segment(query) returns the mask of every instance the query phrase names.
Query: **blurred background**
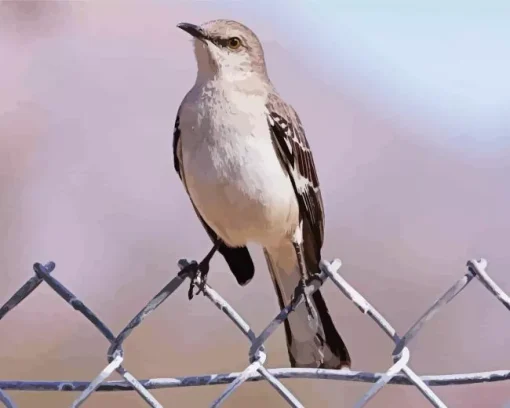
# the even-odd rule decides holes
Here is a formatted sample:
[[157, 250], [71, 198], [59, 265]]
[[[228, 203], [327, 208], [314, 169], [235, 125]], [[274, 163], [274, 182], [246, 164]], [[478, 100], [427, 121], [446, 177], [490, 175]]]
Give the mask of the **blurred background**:
[[[344, 1], [340, 0], [222, 1], [19, 1], [0, 2], [0, 249], [0, 304], [32, 275], [32, 263], [53, 260], [58, 264], [54, 274], [117, 333], [177, 271], [177, 259], [202, 257], [210, 244], [173, 169], [172, 133], [177, 107], [195, 79], [196, 67], [189, 36], [175, 27], [180, 21], [199, 23], [218, 18], [234, 18], [253, 28], [263, 42], [271, 78], [282, 95], [294, 105], [303, 120], [316, 161], [326, 207], [326, 236], [323, 257], [343, 259], [342, 275], [376, 306], [402, 334], [464, 272], [467, 259], [487, 257], [491, 276], [509, 293], [510, 173], [510, 4], [502, 1]], [[248, 342], [229, 320], [202, 296], [188, 302], [185, 288], [180, 290], [138, 328], [125, 344], [125, 367], [138, 378], [182, 376], [243, 370], [247, 365]], [[4, 380], [92, 380], [106, 364], [107, 340], [44, 284], [0, 323], [0, 378]], [[420, 375], [509, 369], [510, 324], [507, 310], [475, 281], [451, 304], [442, 310], [411, 344], [411, 366]], [[385, 371], [391, 364], [392, 342], [328, 282], [323, 289], [333, 317], [351, 350], [354, 370]], [[251, 247], [258, 272], [249, 286], [240, 288], [220, 257], [213, 261], [209, 282], [258, 332], [278, 311], [277, 300], [259, 247]], [[371, 385], [330, 381], [290, 380], [285, 382], [307, 407], [350, 407]], [[501, 407], [510, 400], [508, 383], [434, 388], [450, 407]], [[207, 407], [223, 390], [223, 386], [153, 391], [163, 406]], [[241, 386], [224, 407], [287, 406], [266, 382]], [[368, 406], [429, 407], [417, 388], [388, 385]], [[78, 393], [9, 393], [21, 407], [68, 407]], [[145, 407], [145, 403], [134, 393], [95, 393], [85, 405], [96, 407]], [[268, 367], [288, 366], [283, 327], [268, 342]]]

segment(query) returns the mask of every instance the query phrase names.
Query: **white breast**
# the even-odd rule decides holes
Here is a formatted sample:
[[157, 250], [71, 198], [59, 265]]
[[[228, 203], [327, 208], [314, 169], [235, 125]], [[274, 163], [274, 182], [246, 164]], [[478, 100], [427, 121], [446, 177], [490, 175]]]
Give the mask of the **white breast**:
[[193, 202], [204, 219], [229, 246], [241, 246], [250, 241], [266, 246], [271, 246], [291, 235], [298, 222], [298, 206], [291, 182], [281, 165], [272, 142], [266, 117], [264, 101], [261, 96], [249, 96], [232, 91], [228, 93], [207, 89], [194, 96], [192, 92], [188, 98], [197, 100], [186, 100], [180, 112], [183, 168], [187, 187]]

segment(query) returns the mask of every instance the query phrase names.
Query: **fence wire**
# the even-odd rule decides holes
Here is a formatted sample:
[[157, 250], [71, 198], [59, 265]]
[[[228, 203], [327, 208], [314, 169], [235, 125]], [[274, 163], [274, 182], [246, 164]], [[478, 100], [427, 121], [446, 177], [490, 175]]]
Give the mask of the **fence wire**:
[[[55, 268], [53, 261], [44, 265], [37, 263], [33, 266], [35, 274], [0, 308], [0, 320], [33, 292], [43, 281], [77, 311], [90, 321], [111, 344], [107, 352], [108, 365], [91, 382], [73, 381], [0, 381], [0, 400], [6, 408], [17, 407], [5, 391], [82, 391], [71, 406], [79, 407], [96, 391], [136, 391], [149, 406], [156, 408], [163, 407], [148, 390], [155, 389], [227, 384], [226, 388], [210, 406], [218, 407], [245, 382], [266, 380], [291, 407], [302, 408], [303, 404], [283, 384], [279, 379], [300, 378], [338, 380], [374, 383], [355, 405], [356, 408], [362, 408], [387, 384], [415, 385], [433, 407], [446, 408], [444, 402], [432, 391], [431, 387], [510, 380], [510, 370], [459, 374], [418, 376], [409, 366], [410, 352], [407, 346], [426, 323], [443, 307], [453, 300], [475, 277], [510, 311], [510, 298], [489, 276], [486, 271], [487, 264], [485, 260], [472, 260], [467, 263], [467, 272], [432, 305], [403, 336], [399, 336], [387, 320], [357, 291], [337, 273], [342, 263], [338, 259], [330, 263], [322, 260], [320, 264], [321, 274], [305, 290], [310, 294], [317, 290], [329, 278], [358, 308], [363, 313], [369, 316], [396, 343], [392, 354], [393, 364], [386, 372], [377, 373], [343, 370], [292, 368], [267, 369], [264, 365], [266, 359], [265, 342], [288, 316], [304, 299], [304, 294], [298, 296], [277, 315], [257, 337], [245, 320], [209, 285], [204, 285], [204, 295], [219, 309], [226, 314], [251, 343], [248, 353], [250, 363], [243, 372], [182, 377], [139, 380], [123, 366], [124, 354], [122, 346], [127, 337], [151, 313], [156, 309], [189, 278], [193, 278], [195, 262], [179, 261], [180, 271], [129, 323], [118, 335], [114, 335], [99, 317], [51, 274]], [[116, 370], [126, 381], [106, 381]]]

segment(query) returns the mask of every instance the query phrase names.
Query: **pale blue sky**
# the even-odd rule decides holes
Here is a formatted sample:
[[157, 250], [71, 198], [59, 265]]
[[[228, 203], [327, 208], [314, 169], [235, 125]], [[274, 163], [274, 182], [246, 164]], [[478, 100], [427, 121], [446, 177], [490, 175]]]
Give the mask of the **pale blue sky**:
[[387, 106], [389, 101], [396, 104], [393, 109], [404, 109], [440, 127], [449, 129], [461, 136], [440, 142], [467, 143], [472, 147], [492, 150], [502, 145], [510, 146], [510, 3], [492, 2], [429, 1], [427, 6], [414, 8], [403, 2], [390, 2], [394, 5], [386, 8], [373, 6], [376, 2], [342, 2], [327, 1], [321, 2], [302, 1], [298, 14], [301, 20], [306, 22], [304, 28], [314, 27], [332, 41], [328, 43], [322, 40], [322, 55], [333, 62], [331, 73], [348, 59], [354, 85], [373, 93], [374, 100]]

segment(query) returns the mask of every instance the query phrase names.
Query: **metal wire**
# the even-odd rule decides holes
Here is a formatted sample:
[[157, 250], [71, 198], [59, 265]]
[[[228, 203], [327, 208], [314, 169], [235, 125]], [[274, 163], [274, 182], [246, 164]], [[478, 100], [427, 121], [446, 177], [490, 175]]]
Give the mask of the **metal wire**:
[[[193, 278], [195, 262], [179, 261], [180, 272], [154, 296], [116, 337], [97, 315], [51, 274], [55, 268], [53, 261], [43, 265], [36, 263], [34, 267], [35, 276], [31, 277], [0, 309], [0, 320], [33, 292], [44, 281], [64, 300], [93, 324], [110, 343], [107, 353], [108, 364], [91, 382], [77, 381], [0, 381], [0, 401], [6, 408], [17, 408], [6, 391], [66, 391], [81, 392], [72, 404], [72, 408], [82, 406], [92, 393], [110, 391], [136, 391], [149, 406], [159, 408], [163, 407], [148, 390], [154, 389], [226, 384], [226, 388], [210, 406], [219, 407], [245, 382], [266, 380], [291, 407], [304, 408], [303, 404], [281, 383], [280, 379], [297, 378], [338, 380], [373, 383], [372, 387], [358, 400], [354, 407], [361, 408], [376, 395], [386, 384], [415, 385], [433, 407], [447, 408], [430, 387], [480, 383], [510, 380], [510, 370], [443, 375], [417, 375], [409, 366], [410, 352], [407, 346], [427, 322], [442, 308], [452, 301], [475, 277], [510, 311], [510, 298], [486, 273], [487, 264], [485, 260], [472, 260], [467, 263], [468, 272], [450, 288], [417, 320], [403, 336], [399, 336], [391, 325], [366, 299], [337, 273], [342, 263], [337, 259], [332, 262], [320, 261], [321, 274], [305, 288], [305, 293], [310, 294], [319, 289], [328, 278], [365, 314], [369, 316], [396, 344], [392, 354], [393, 364], [385, 373], [377, 373], [343, 370], [291, 368], [265, 369], [264, 365], [266, 358], [265, 342], [304, 299], [304, 293], [297, 291], [293, 301], [277, 314], [261, 333], [257, 336], [246, 321], [211, 287], [205, 283], [203, 293], [217, 308], [227, 315], [230, 319], [247, 338], [250, 343], [248, 351], [249, 365], [241, 372], [170, 378], [136, 379], [122, 364], [124, 360], [122, 344], [132, 332], [149, 314], [153, 312], [189, 278]], [[107, 381], [111, 374], [116, 371], [123, 377], [125, 381]]]

